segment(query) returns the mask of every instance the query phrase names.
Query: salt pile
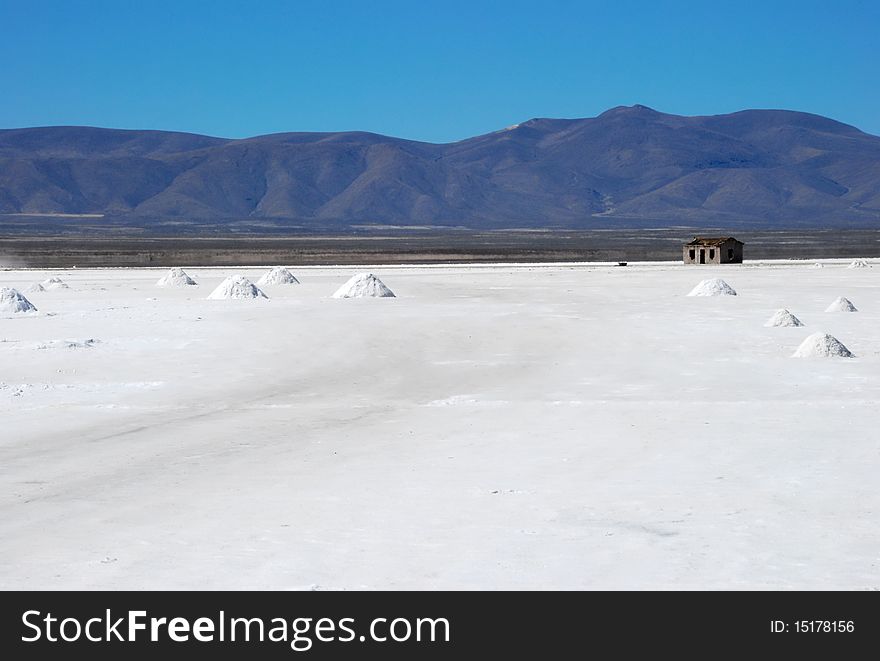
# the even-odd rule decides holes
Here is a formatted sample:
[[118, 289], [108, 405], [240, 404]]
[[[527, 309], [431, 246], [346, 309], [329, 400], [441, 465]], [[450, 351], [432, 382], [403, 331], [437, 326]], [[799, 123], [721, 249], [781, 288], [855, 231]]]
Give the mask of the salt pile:
[[207, 298], [215, 300], [226, 299], [244, 299], [269, 298], [260, 289], [244, 276], [239, 275], [226, 278]]
[[25, 297], [17, 290], [13, 288], [5, 288], [0, 288], [0, 313], [7, 314], [12, 314], [36, 312], [37, 308]]
[[70, 349], [87, 349], [92, 348], [102, 341], [91, 338], [90, 339], [78, 340], [54, 340], [43, 343], [36, 346], [36, 350], [57, 349], [55, 348]]
[[824, 268], [824, 264], [817, 262], [812, 265], [812, 268], [816, 268], [816, 269], [820, 268]]
[[287, 268], [279, 266], [274, 267], [260, 278], [257, 283], [259, 286], [276, 285], [282, 285], [299, 284], [299, 282]]
[[819, 332], [811, 335], [804, 340], [792, 356], [795, 357], [838, 357], [851, 358], [855, 356], [838, 340], [834, 337], [826, 333]]
[[170, 269], [168, 273], [157, 281], [156, 286], [163, 287], [177, 287], [198, 285], [198, 283], [193, 279], [181, 268], [176, 267], [171, 269]]
[[704, 296], [737, 295], [735, 290], [723, 280], [718, 278], [702, 280], [687, 296]]
[[40, 283], [43, 288], [47, 290], [60, 289], [65, 289], [69, 287], [61, 278], [57, 277], [51, 277]]
[[857, 309], [850, 300], [844, 297], [839, 297], [827, 307], [825, 311], [828, 312], [857, 312]]
[[389, 289], [375, 275], [368, 273], [362, 273], [352, 277], [331, 296], [335, 298], [379, 297], [395, 297], [395, 294]]
[[862, 259], [858, 259], [853, 261], [849, 264], [848, 268], [852, 269], [861, 268], [871, 268], [871, 266], [866, 260]]
[[32, 293], [36, 293], [45, 291], [45, 288], [39, 283], [34, 283], [28, 287], [27, 292]]
[[800, 320], [787, 309], [780, 309], [776, 311], [764, 325], [766, 327], [800, 327], [805, 325]]

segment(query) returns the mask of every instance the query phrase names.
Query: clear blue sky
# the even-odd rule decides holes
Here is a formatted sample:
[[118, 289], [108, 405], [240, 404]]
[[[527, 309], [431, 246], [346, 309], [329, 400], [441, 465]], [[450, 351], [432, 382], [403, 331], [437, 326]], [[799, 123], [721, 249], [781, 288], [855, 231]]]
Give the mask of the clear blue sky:
[[286, 131], [323, 131], [359, 129], [427, 141], [449, 141], [490, 131], [533, 117], [587, 117], [617, 105], [645, 104], [662, 111], [681, 114], [715, 114], [747, 108], [787, 108], [826, 115], [880, 135], [880, 3], [875, 0], [793, 0], [670, 2], [532, 0], [496, 2], [473, 0], [345, 1], [111, 0], [0, 0], [0, 127], [75, 125], [179, 130], [231, 137]]

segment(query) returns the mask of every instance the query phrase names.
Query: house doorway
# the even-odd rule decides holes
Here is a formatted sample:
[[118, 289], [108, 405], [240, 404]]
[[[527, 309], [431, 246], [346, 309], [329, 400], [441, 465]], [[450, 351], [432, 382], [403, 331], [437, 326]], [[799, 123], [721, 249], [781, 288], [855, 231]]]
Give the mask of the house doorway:
[[700, 249], [700, 253], [699, 262], [701, 264], [705, 264], [706, 262], [706, 256], [705, 249]]

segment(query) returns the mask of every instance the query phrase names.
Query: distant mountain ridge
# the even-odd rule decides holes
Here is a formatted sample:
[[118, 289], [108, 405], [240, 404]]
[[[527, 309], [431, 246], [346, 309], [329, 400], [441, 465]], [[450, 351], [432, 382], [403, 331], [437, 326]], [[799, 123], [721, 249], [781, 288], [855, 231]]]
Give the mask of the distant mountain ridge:
[[235, 140], [172, 132], [59, 127], [0, 130], [0, 228], [11, 215], [99, 214], [149, 223], [209, 221], [270, 221], [277, 226], [344, 228], [365, 225], [459, 226], [480, 229], [507, 228], [587, 228], [651, 220], [665, 225], [776, 226], [809, 223], [833, 227], [880, 223], [880, 138], [822, 116], [783, 110], [748, 110], [726, 115], [694, 117], [669, 115], [639, 105], [615, 108], [588, 119], [533, 119], [499, 131], [449, 144], [431, 144], [360, 132], [275, 134]]

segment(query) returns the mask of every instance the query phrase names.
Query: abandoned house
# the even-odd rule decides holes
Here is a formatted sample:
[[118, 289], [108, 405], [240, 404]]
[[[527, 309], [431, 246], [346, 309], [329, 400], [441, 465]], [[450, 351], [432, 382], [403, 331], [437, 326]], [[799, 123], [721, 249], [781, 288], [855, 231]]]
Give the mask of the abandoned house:
[[743, 243], [732, 237], [709, 238], [703, 237], [697, 237], [683, 246], [683, 260], [685, 264], [716, 264], [743, 263]]

